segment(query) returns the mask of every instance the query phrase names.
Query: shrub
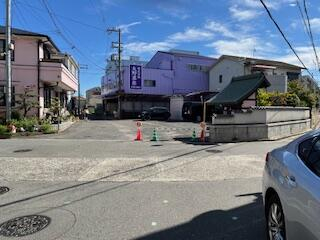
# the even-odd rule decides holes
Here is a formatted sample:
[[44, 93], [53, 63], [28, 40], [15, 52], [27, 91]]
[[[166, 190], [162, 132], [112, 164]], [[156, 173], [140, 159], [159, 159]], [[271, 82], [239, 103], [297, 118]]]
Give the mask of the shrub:
[[259, 107], [260, 106], [271, 106], [272, 104], [270, 98], [271, 97], [270, 93], [269, 93], [264, 89], [258, 89], [257, 102]]
[[41, 125], [41, 131], [45, 134], [51, 134], [56, 132], [54, 128], [53, 128], [51, 124], [47, 123], [43, 123], [45, 124]]
[[258, 91], [257, 100], [259, 106], [294, 106], [292, 107], [301, 106], [302, 104], [297, 94], [288, 92], [288, 93], [271, 92], [267, 92], [267, 91], [263, 89], [259, 89]]
[[8, 132], [8, 130], [7, 126], [1, 125], [0, 126], [0, 135]]
[[27, 131], [30, 132], [34, 132], [34, 127], [38, 125], [38, 120], [35, 118], [23, 118], [25, 119], [17, 120], [13, 120], [12, 119], [11, 124], [15, 125], [18, 129], [23, 128]]
[[10, 138], [12, 134], [9, 132], [7, 126], [1, 125], [0, 126], [0, 138]]
[[288, 106], [294, 106], [292, 107], [300, 106], [300, 100], [298, 96], [296, 95], [298, 94], [292, 93], [286, 93], [286, 102]]
[[305, 87], [297, 80], [293, 80], [295, 81], [290, 81], [288, 84], [288, 92], [294, 94], [296, 94], [300, 100], [299, 106], [310, 107], [315, 107], [319, 99], [319, 93], [317, 93], [311, 89]]

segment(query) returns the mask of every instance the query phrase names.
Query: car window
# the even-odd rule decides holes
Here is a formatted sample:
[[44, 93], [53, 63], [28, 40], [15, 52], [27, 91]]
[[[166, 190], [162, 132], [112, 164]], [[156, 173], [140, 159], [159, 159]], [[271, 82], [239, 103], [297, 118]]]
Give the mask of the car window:
[[310, 153], [308, 159], [306, 163], [309, 168], [317, 175], [320, 176], [320, 139], [318, 139], [314, 144]]
[[315, 139], [316, 138], [311, 138], [306, 140], [301, 143], [300, 143], [298, 151], [298, 154], [302, 161], [303, 160], [305, 163], [307, 160], [309, 155], [312, 148], [313, 143]]

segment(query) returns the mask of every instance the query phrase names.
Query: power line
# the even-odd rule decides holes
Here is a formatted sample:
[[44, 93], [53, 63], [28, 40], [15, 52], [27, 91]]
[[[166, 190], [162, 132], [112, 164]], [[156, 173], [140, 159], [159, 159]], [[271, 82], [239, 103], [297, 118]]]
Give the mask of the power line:
[[320, 71], [320, 66], [319, 59], [316, 49], [315, 45], [312, 31], [310, 21], [308, 12], [306, 4], [306, 0], [304, 0], [304, 10], [307, 18], [308, 28], [309, 35], [311, 42], [315, 55], [318, 68], [318, 71]]
[[304, 30], [309, 37], [309, 35], [308, 26], [307, 25], [303, 11], [301, 6], [299, 0], [296, 0], [296, 4], [299, 10], [303, 25], [304, 25]]
[[15, 8], [16, 9], [14, 9], [17, 17], [16, 19], [25, 27], [27, 26], [27, 22], [22, 13], [20, 10], [20, 9], [16, 3], [16, 1], [14, 0], [12, 1]]
[[65, 42], [71, 46], [71, 49], [73, 49], [77, 51], [81, 56], [85, 58], [94, 65], [103, 70], [105, 69], [93, 61], [82, 52], [77, 46], [64, 35], [62, 30], [59, 26], [57, 21], [55, 18], [55, 17], [50, 9], [50, 8], [46, 0], [42, 0], [43, 5], [44, 5], [47, 12], [48, 12], [49, 16], [57, 30], [57, 32]]
[[[52, 12], [52, 16], [53, 15], [57, 17], [63, 18], [67, 20], [78, 24], [89, 28], [97, 30], [102, 32], [106, 32], [106, 30], [102, 28], [100, 28], [96, 26], [83, 22], [76, 19], [71, 18], [57, 13]], [[36, 10], [40, 12], [43, 12], [44, 9], [38, 7], [28, 3], [22, 1], [16, 0], [15, 0], [18, 4], [22, 4], [29, 7], [32, 11]]]
[[102, 21], [105, 27], [106, 25], [107, 27], [107, 23], [104, 15], [101, 9], [102, 8], [97, 8], [94, 4], [92, 0], [90, 0], [90, 2], [93, 7], [98, 13], [102, 17]]
[[276, 21], [273, 17], [271, 13], [266, 5], [263, 0], [260, 0], [261, 3], [267, 12], [269, 16], [269, 17], [273, 22], [284, 39], [290, 48], [298, 59], [302, 65], [307, 71], [312, 77], [312, 74], [303, 62], [293, 47], [284, 34], [280, 27]]

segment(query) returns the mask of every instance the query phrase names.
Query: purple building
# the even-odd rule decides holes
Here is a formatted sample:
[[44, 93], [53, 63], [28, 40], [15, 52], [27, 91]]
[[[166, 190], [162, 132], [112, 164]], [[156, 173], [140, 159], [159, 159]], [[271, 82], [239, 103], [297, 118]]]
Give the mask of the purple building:
[[153, 56], [149, 62], [143, 62], [136, 58], [131, 58], [122, 62], [122, 82], [119, 86], [115, 62], [109, 62], [106, 74], [102, 79], [102, 94], [105, 110], [110, 113], [116, 112], [120, 112], [122, 117], [135, 116], [142, 111], [154, 106], [160, 106], [169, 107], [170, 97], [173, 95], [185, 95], [192, 92], [204, 91], [208, 91], [209, 87], [209, 79], [208, 72], [211, 66], [215, 63], [216, 59], [200, 56], [198, 52], [182, 51], [173, 51], [166, 52], [158, 52]]

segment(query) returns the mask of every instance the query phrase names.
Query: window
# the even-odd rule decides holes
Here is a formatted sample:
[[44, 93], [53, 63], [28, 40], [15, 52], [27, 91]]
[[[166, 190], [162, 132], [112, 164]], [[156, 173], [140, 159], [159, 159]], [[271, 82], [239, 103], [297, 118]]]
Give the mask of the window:
[[156, 87], [156, 81], [154, 80], [144, 80], [144, 86], [147, 87]]
[[5, 106], [6, 105], [5, 98], [5, 87], [4, 86], [0, 86], [0, 106]]
[[0, 40], [0, 60], [5, 60], [5, 55], [4, 54], [6, 50], [5, 47], [5, 40]]
[[[6, 101], [5, 86], [0, 86], [0, 106], [6, 106]], [[11, 99], [11, 105], [14, 106], [15, 106], [15, 88], [13, 85], [11, 93], [12, 94]]]
[[299, 146], [298, 154], [301, 159], [310, 170], [320, 177], [320, 139], [315, 138], [311, 138], [301, 143]]
[[307, 160], [309, 155], [312, 148], [313, 143], [315, 138], [311, 138], [304, 141], [305, 142], [300, 143], [298, 151], [298, 154], [302, 161], [303, 160], [305, 163]]
[[[1, 39], [0, 42], [0, 60], [4, 60], [6, 59], [6, 55], [4, 54], [2, 54], [6, 52], [6, 47], [5, 40]], [[14, 50], [12, 50], [11, 53], [11, 60], [14, 61]], [[14, 44], [14, 41], [11, 42]]]
[[219, 83], [222, 83], [223, 79], [223, 75], [219, 75]]
[[51, 89], [49, 88], [44, 88], [44, 107], [46, 108], [50, 108], [51, 106]]
[[192, 71], [197, 72], [207, 72], [209, 71], [209, 67], [207, 66], [192, 64], [188, 64], [188, 68]]

